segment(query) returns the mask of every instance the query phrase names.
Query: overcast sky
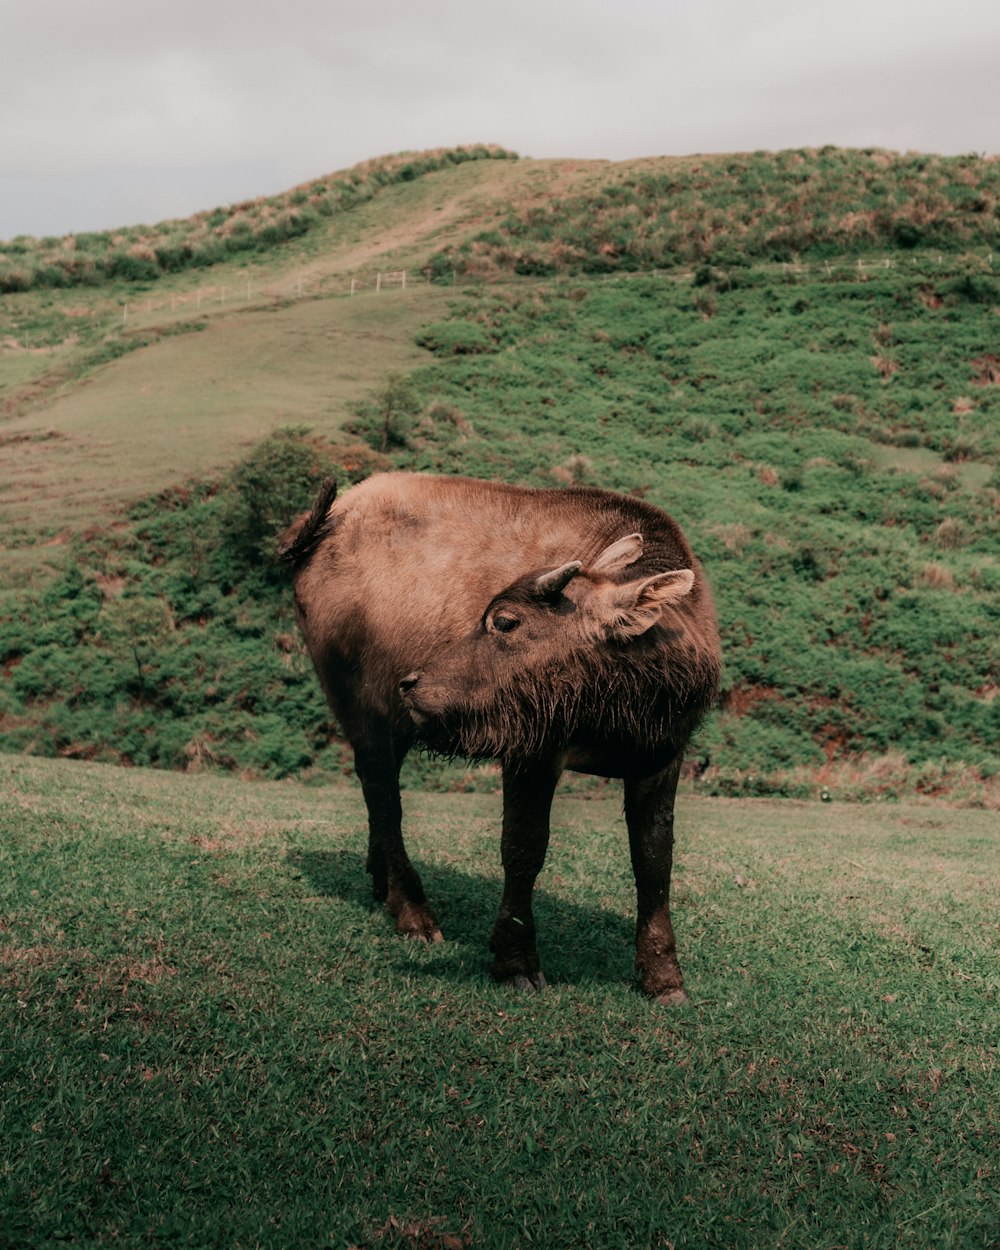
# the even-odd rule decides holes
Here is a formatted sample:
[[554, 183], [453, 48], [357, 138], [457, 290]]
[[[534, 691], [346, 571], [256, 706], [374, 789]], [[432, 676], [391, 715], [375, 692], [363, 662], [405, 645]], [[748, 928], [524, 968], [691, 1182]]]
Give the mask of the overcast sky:
[[947, 153], [1000, 151], [1000, 2], [989, 0], [274, 0], [16, 0], [5, 9], [0, 36], [0, 239], [23, 233], [46, 235], [156, 221], [274, 192], [380, 154], [472, 142], [497, 142], [528, 156], [608, 158], [837, 144]]

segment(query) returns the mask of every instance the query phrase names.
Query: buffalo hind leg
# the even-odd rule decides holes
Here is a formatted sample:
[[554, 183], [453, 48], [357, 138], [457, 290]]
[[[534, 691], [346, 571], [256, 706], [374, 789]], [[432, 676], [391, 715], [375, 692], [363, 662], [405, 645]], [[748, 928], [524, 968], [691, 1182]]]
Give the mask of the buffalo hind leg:
[[495, 958], [491, 972], [495, 980], [512, 984], [518, 989], [541, 990], [545, 985], [537, 952], [532, 904], [533, 887], [544, 862], [548, 844], [551, 804], [562, 763], [548, 761], [540, 764], [505, 765], [503, 772], [503, 815], [501, 855], [504, 872], [504, 890], [489, 944]]
[[407, 749], [385, 735], [377, 745], [355, 746], [355, 768], [360, 781], [368, 812], [369, 836], [367, 867], [376, 899], [384, 901], [395, 919], [397, 932], [422, 940], [440, 942], [442, 935], [428, 904], [419, 875], [408, 858], [402, 834], [402, 811], [399, 784], [399, 770]]
[[663, 1004], [677, 1004], [688, 1001], [677, 957], [669, 907], [669, 896], [673, 850], [674, 801], [682, 759], [679, 755], [666, 769], [651, 778], [625, 781], [625, 812], [637, 892], [636, 965], [646, 994]]

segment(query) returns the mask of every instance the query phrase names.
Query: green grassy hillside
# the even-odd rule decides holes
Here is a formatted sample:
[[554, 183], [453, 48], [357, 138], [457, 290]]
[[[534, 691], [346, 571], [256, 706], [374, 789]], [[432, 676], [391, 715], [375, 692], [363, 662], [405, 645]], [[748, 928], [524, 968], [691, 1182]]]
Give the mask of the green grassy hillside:
[[539, 203], [516, 204], [488, 230], [453, 246], [432, 262], [436, 272], [494, 273], [498, 269], [539, 276], [570, 272], [610, 273], [711, 262], [743, 264], [749, 259], [779, 261], [836, 257], [878, 249], [909, 251], [927, 247], [953, 251], [1000, 247], [1000, 159], [972, 156], [950, 157], [828, 148], [625, 163], [607, 174], [600, 184]]
[[710, 570], [725, 631], [730, 710], [706, 741], [750, 768], [823, 762], [843, 752], [902, 750], [910, 755], [994, 768], [1000, 731], [995, 680], [998, 668], [998, 459], [1000, 419], [995, 386], [976, 385], [977, 369], [996, 333], [994, 307], [958, 297], [931, 308], [921, 292], [948, 288], [928, 273], [893, 274], [866, 282], [749, 280], [738, 286], [691, 285], [642, 278], [623, 286], [566, 286], [519, 296], [485, 294], [464, 305], [463, 316], [476, 351], [453, 355], [457, 321], [427, 333], [442, 362], [424, 380], [449, 417], [414, 429], [402, 459], [413, 467], [468, 471], [529, 481], [576, 480], [639, 492], [684, 518]]
[[[112, 522], [123, 505], [183, 481], [215, 476], [271, 428], [304, 420], [325, 433], [339, 429], [352, 403], [391, 371], [413, 368], [420, 354], [413, 340], [421, 323], [445, 315], [442, 294], [416, 281], [418, 268], [442, 242], [481, 227], [519, 167], [513, 160], [438, 160], [435, 156], [417, 176], [386, 181], [348, 207], [314, 221], [308, 233], [281, 243], [235, 253], [215, 264], [136, 282], [117, 277], [70, 289], [33, 289], [0, 295], [0, 585], [10, 577], [18, 586], [34, 574], [36, 546]], [[413, 279], [405, 291], [387, 283], [383, 299], [375, 293], [378, 273], [407, 271]], [[198, 219], [163, 226], [196, 233], [204, 224]], [[47, 570], [52, 551], [39, 553]], [[341, 300], [355, 285], [355, 299]]]
[[[287, 591], [261, 560], [271, 532], [308, 498], [311, 483], [332, 463], [347, 482], [381, 463], [542, 483], [592, 482], [641, 494], [672, 511], [689, 530], [717, 591], [727, 662], [726, 703], [695, 749], [710, 760], [703, 784], [727, 791], [891, 795], [910, 791], [997, 802], [1000, 447], [995, 162], [826, 151], [626, 164], [481, 160], [429, 168], [257, 255], [251, 277], [242, 256], [213, 267], [210, 300], [205, 273], [81, 291], [35, 290], [3, 296], [1, 508], [7, 590], [0, 612], [0, 735], [9, 747], [183, 767], [212, 764], [264, 773], [343, 767], [339, 746], [325, 747], [325, 713], [291, 626]], [[271, 428], [303, 423], [314, 433], [269, 443], [220, 489], [221, 473]], [[351, 283], [395, 267], [411, 273], [408, 288], [346, 295]], [[872, 228], [842, 228], [849, 211]], [[34, 595], [23, 587], [51, 567]], [[477, 772], [458, 784], [495, 784]]]

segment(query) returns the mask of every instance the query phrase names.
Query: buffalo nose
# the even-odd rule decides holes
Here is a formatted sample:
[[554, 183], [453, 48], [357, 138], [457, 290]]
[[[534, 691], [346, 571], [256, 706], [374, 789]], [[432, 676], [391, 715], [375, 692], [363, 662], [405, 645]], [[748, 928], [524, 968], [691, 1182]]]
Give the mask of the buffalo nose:
[[405, 696], [417, 683], [420, 677], [419, 673], [415, 672], [409, 674], [401, 679], [399, 683], [399, 688], [400, 694]]

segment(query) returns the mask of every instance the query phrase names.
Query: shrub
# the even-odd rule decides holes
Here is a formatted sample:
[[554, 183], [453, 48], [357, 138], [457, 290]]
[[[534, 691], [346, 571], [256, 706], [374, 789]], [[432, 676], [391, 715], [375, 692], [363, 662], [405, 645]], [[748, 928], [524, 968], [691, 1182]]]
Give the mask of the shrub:
[[924, 566], [918, 579], [921, 584], [931, 589], [939, 589], [950, 590], [954, 588], [954, 578], [950, 570], [940, 563], [933, 562]]
[[311, 505], [319, 484], [332, 470], [331, 460], [306, 440], [307, 428], [289, 427], [277, 431], [264, 440], [226, 479], [220, 502], [219, 529], [234, 578], [250, 569], [262, 570], [267, 577], [271, 570], [275, 539], [295, 515]]
[[145, 666], [174, 626], [170, 607], [162, 598], [138, 595], [112, 598], [102, 610], [99, 627], [107, 641], [126, 655], [134, 663], [136, 680], [135, 689], [141, 699], [148, 694], [145, 676]]
[[30, 290], [34, 281], [34, 270], [23, 265], [11, 266], [4, 265], [0, 270], [0, 293], [8, 294]]
[[595, 484], [594, 469], [593, 462], [585, 455], [576, 453], [552, 469], [552, 475], [561, 483], [568, 486]]
[[104, 267], [108, 277], [132, 282], [147, 281], [159, 277], [160, 271], [155, 256], [135, 255], [130, 251], [120, 251], [113, 252], [107, 257]]
[[416, 338], [417, 344], [440, 356], [482, 354], [494, 350], [495, 345], [482, 324], [466, 320], [458, 320], [430, 324]]
[[911, 250], [921, 245], [924, 241], [924, 231], [913, 222], [906, 220], [895, 222], [892, 228], [892, 241], [899, 247], [905, 250]]
[[431, 281], [438, 284], [444, 284], [453, 282], [456, 266], [452, 254], [449, 250], [435, 253], [423, 267], [421, 272]]
[[993, 274], [968, 268], [965, 272], [943, 284], [941, 290], [946, 299], [953, 302], [962, 302], [988, 304], [1000, 304], [1000, 282]]
[[959, 433], [949, 438], [943, 450], [944, 459], [949, 462], [962, 462], [976, 457], [979, 446], [979, 441], [975, 436]]
[[682, 434], [690, 441], [696, 443], [702, 443], [717, 437], [719, 433], [718, 429], [712, 421], [702, 416], [693, 416], [686, 419], [682, 427]]

